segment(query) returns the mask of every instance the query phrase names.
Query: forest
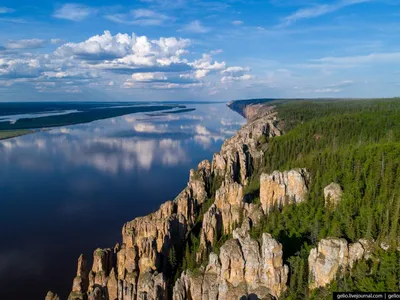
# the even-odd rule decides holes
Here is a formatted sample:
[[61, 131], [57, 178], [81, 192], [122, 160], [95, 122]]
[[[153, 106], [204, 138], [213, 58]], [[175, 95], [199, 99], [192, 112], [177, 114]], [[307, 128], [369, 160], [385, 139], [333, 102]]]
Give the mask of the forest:
[[[291, 269], [289, 288], [284, 298], [289, 299], [330, 299], [332, 291], [398, 291], [400, 275], [400, 254], [395, 248], [399, 246], [400, 228], [400, 100], [313, 101], [300, 101], [276, 106], [285, 132], [284, 136], [272, 138], [264, 145], [266, 153], [249, 186], [256, 202], [260, 175], [263, 171], [269, 173], [275, 170], [287, 170], [299, 167], [306, 167], [312, 177], [307, 201], [297, 205], [286, 206], [281, 211], [277, 209], [264, 219], [262, 225], [252, 231], [253, 237], [259, 237], [262, 232], [269, 232], [283, 244], [284, 256]], [[307, 258], [311, 248], [315, 247], [319, 240], [327, 237], [341, 237], [352, 243], [363, 237], [375, 241], [374, 257], [367, 261], [360, 261], [350, 273], [336, 280], [328, 288], [315, 291], [310, 295], [308, 289]], [[325, 209], [323, 189], [329, 182], [338, 182], [344, 191], [340, 205], [334, 209]], [[384, 251], [379, 246], [382, 242], [390, 245], [389, 251]]]

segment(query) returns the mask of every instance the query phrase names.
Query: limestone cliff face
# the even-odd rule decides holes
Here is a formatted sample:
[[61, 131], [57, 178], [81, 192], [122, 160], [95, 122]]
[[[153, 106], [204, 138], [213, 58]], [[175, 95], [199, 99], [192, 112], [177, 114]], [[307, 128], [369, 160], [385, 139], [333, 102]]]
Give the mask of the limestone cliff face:
[[200, 235], [200, 253], [198, 257], [201, 258], [212, 250], [213, 242], [223, 234], [231, 233], [234, 228], [239, 224], [244, 217], [250, 217], [254, 223], [258, 222], [262, 215], [261, 210], [256, 206], [247, 204], [243, 196], [243, 187], [247, 185], [249, 177], [263, 155], [263, 151], [258, 147], [261, 136], [270, 137], [278, 136], [282, 134], [277, 125], [277, 116], [272, 107], [268, 107], [258, 114], [258, 118], [245, 125], [239, 130], [235, 136], [225, 141], [222, 146], [221, 151], [213, 156], [211, 171], [214, 177], [222, 178], [222, 184], [216, 192], [214, 205], [207, 211], [204, 218]]
[[355, 262], [364, 258], [368, 258], [370, 254], [371, 242], [364, 239], [362, 239], [353, 244], [348, 244], [347, 240], [335, 238], [329, 238], [323, 239], [318, 243], [318, 247], [311, 250], [308, 258], [309, 272], [309, 288], [313, 289], [326, 286], [339, 275], [345, 271], [352, 268]]
[[197, 170], [191, 170], [189, 181], [186, 188], [172, 201], [167, 201], [155, 212], [146, 216], [137, 218], [125, 224], [122, 230], [122, 243], [112, 248], [96, 250], [93, 255], [93, 264], [89, 273], [84, 257], [79, 258], [77, 275], [74, 280], [70, 299], [116, 299], [120, 300], [141, 299], [162, 299], [170, 297], [167, 286], [171, 284], [171, 280], [165, 277], [164, 272], [168, 267], [168, 254], [171, 248], [179, 249], [184, 243], [198, 216], [205, 201], [210, 198], [212, 190], [211, 182], [221, 182], [215, 194], [215, 202], [205, 214], [200, 232], [201, 248], [199, 258], [207, 256], [212, 249], [213, 244], [222, 234], [232, 232], [244, 217], [249, 217], [255, 225], [262, 216], [261, 207], [247, 204], [243, 199], [243, 187], [248, 183], [248, 179], [257, 163], [264, 153], [258, 147], [260, 138], [282, 135], [278, 128], [276, 115], [271, 106], [262, 110], [262, 114], [241, 128], [236, 135], [224, 142], [220, 152], [214, 155], [212, 162], [205, 160], [198, 165]]
[[283, 258], [282, 245], [279, 243], [268, 234], [264, 232], [261, 242], [251, 238], [248, 232], [250, 220], [245, 220], [244, 225], [240, 228], [233, 230], [233, 239], [229, 240], [221, 247], [219, 256], [213, 252], [209, 256], [209, 263], [205, 268], [201, 268], [199, 273], [194, 273], [189, 271], [183, 272], [180, 278], [176, 282], [173, 291], [173, 299], [178, 300], [189, 299], [196, 300], [209, 299], [207, 300], [239, 299], [253, 295], [258, 297], [258, 299], [267, 299], [280, 296], [285, 289], [288, 276], [288, 267], [283, 264]]
[[262, 174], [260, 178], [260, 200], [264, 214], [274, 207], [280, 208], [286, 204], [303, 202], [308, 191], [309, 175], [305, 169], [296, 169], [283, 172], [275, 171], [271, 174]]
[[263, 136], [269, 137], [280, 136], [282, 133], [278, 127], [277, 115], [271, 106], [267, 111], [264, 112], [264, 115], [252, 121], [245, 125], [238, 131], [236, 135], [231, 138], [226, 140], [223, 144], [220, 152], [215, 154], [212, 161], [212, 169], [215, 175], [223, 177], [226, 182], [237, 182], [243, 185], [247, 185], [248, 178], [251, 174], [253, 167], [262, 156], [263, 152], [258, 147], [259, 139]]

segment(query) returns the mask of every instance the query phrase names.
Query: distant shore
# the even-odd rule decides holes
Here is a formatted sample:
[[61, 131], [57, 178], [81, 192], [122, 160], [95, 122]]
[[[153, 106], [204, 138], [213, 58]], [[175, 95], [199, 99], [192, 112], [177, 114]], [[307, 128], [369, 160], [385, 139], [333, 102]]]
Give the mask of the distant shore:
[[21, 130], [10, 130], [0, 131], [0, 140], [3, 140], [8, 139], [25, 135], [33, 133], [37, 131], [38, 130], [33, 130], [23, 129]]

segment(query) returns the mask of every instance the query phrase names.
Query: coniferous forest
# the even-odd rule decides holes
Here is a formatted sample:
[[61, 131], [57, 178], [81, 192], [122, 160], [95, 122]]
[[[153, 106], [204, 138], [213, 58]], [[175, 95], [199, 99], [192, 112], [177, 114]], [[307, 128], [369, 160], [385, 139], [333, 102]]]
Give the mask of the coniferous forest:
[[[399, 247], [400, 231], [400, 99], [391, 100], [313, 101], [302, 101], [280, 104], [277, 108], [286, 133], [282, 136], [273, 138], [263, 145], [266, 151], [262, 165], [255, 174], [250, 186], [257, 195], [259, 173], [303, 167], [310, 172], [312, 180], [307, 201], [296, 206], [290, 205], [275, 211], [263, 220], [263, 224], [253, 230], [252, 234], [257, 237], [263, 232], [269, 232], [283, 244], [284, 254], [291, 270], [289, 288], [286, 295], [286, 299], [312, 299], [331, 298], [331, 291], [398, 291], [400, 287], [400, 251], [395, 249]], [[311, 296], [308, 292], [307, 258], [310, 248], [314, 247], [319, 240], [327, 237], [340, 237], [352, 242], [364, 238], [375, 241], [374, 255], [367, 261], [359, 261], [350, 273], [336, 280], [328, 288], [315, 291]], [[323, 188], [331, 182], [340, 183], [344, 193], [339, 206], [334, 209], [326, 209], [324, 202]], [[385, 251], [378, 245], [382, 243], [390, 245], [389, 250]]]

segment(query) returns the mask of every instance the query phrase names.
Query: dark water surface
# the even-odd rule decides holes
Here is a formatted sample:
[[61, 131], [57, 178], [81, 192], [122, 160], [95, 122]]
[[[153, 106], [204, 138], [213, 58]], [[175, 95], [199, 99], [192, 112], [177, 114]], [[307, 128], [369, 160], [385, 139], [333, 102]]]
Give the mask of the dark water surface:
[[83, 252], [89, 259], [96, 247], [111, 247], [121, 240], [122, 224], [136, 217], [147, 214], [157, 209], [161, 203], [174, 198], [186, 185], [190, 168], [194, 168], [202, 159], [211, 159], [213, 153], [218, 151], [224, 139], [233, 135], [245, 120], [223, 104], [188, 104], [187, 108], [197, 108], [191, 112], [149, 116], [143, 113], [127, 115], [80, 125], [62, 127], [0, 142], [0, 300], [44, 299], [46, 292], [50, 289], [58, 293], [65, 300], [72, 286], [78, 256]]

